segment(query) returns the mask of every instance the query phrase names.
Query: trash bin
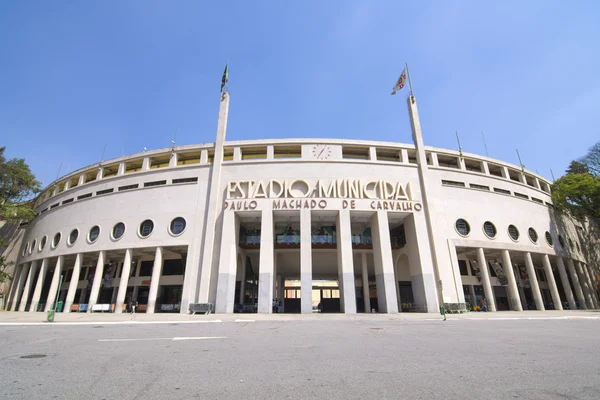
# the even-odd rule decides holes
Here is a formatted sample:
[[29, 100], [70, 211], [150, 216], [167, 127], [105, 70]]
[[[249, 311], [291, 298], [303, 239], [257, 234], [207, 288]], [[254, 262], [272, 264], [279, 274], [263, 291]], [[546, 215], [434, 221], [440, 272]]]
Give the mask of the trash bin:
[[58, 301], [57, 303], [56, 312], [61, 312], [63, 311], [64, 303], [63, 301]]
[[48, 310], [47, 313], [47, 321], [49, 322], [53, 322], [54, 320], [55, 311], [53, 310]]

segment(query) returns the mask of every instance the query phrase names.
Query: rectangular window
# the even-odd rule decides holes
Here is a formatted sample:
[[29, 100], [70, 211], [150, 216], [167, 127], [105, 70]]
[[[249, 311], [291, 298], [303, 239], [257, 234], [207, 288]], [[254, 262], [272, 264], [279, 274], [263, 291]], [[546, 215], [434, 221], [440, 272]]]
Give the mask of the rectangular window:
[[52, 209], [58, 207], [60, 203], [56, 203], [52, 205], [51, 204], [50, 209]]
[[369, 160], [369, 147], [345, 147], [345, 145], [342, 149], [342, 155], [343, 159], [352, 159], [365, 160]]
[[234, 150], [233, 148], [224, 148], [223, 151], [223, 161], [231, 161], [233, 160]]
[[85, 176], [85, 183], [91, 182], [96, 180], [97, 176], [97, 171], [90, 171], [92, 172], [88, 172]]
[[113, 164], [115, 165], [112, 165], [104, 167], [103, 172], [103, 179], [116, 176], [116, 175], [118, 171], [118, 164]]
[[274, 146], [274, 158], [278, 159], [281, 158], [301, 158], [301, 145], [295, 146]]
[[241, 150], [242, 156], [242, 160], [262, 159], [266, 159], [267, 157], [267, 147], [265, 146], [263, 147], [254, 147], [242, 148]]
[[185, 178], [173, 179], [172, 182], [173, 184], [190, 183], [196, 183], [198, 182], [198, 178], [197, 177], [194, 177], [190, 178]]
[[532, 176], [526, 175], [525, 174], [525, 178], [528, 186], [535, 187], [535, 180]]
[[500, 166], [494, 164], [488, 163], [488, 168], [490, 175], [491, 175], [499, 177], [503, 177], [502, 170], [503, 168]]
[[519, 182], [520, 182], [520, 180], [519, 176], [520, 172], [515, 170], [509, 169], [508, 168], [509, 174], [509, 178], [514, 181]]
[[78, 186], [79, 182], [79, 177], [75, 177], [70, 180], [70, 187], [73, 188], [77, 186]]
[[497, 277], [495, 270], [490, 262], [488, 262], [488, 264], [491, 278], [492, 277]]
[[74, 198], [69, 198], [71, 199], [67, 199], [62, 202], [63, 205], [66, 204], [70, 203], [74, 201]]
[[119, 187], [118, 190], [119, 191], [123, 191], [135, 189], [139, 187], [139, 184], [131, 184], [133, 185], [128, 185]]
[[142, 261], [140, 267], [140, 271], [139, 276], [142, 277], [147, 277], [152, 276], [153, 264], [155, 263], [152, 261]]
[[88, 194], [81, 195], [77, 197], [77, 200], [79, 200], [91, 197], [92, 195], [92, 193], [86, 193]]
[[446, 180], [442, 180], [442, 185], [448, 186], [459, 187], [465, 187], [465, 183], [463, 182], [454, 181]]
[[440, 167], [459, 169], [459, 161], [457, 157], [447, 156], [438, 154], [438, 163]]
[[498, 188], [494, 188], [494, 192], [500, 193], [504, 194], [509, 195], [512, 193], [508, 190]]
[[469, 184], [470, 188], [472, 188], [480, 190], [484, 190], [488, 191], [490, 190], [489, 186], [480, 185], [476, 184]]
[[531, 200], [535, 202], [540, 204], [544, 204], [543, 200], [537, 198], [531, 197]]
[[165, 168], [169, 166], [170, 158], [170, 154], [166, 155], [159, 156], [153, 157], [151, 157], [150, 162], [150, 168], [152, 169], [156, 169]]
[[466, 170], [474, 172], [478, 172], [481, 173], [483, 172], [481, 162], [476, 160], [469, 159], [465, 159], [465, 164]]
[[382, 161], [400, 162], [401, 160], [401, 150], [397, 149], [391, 149], [377, 148], [376, 150], [377, 160]]
[[196, 152], [178, 153], [177, 156], [178, 157], [177, 161], [177, 165], [183, 165], [196, 164], [200, 163], [201, 151]]
[[466, 276], [468, 275], [467, 264], [465, 260], [458, 260], [459, 267], [460, 273], [462, 276]]
[[520, 193], [514, 192], [514, 196], [517, 197], [525, 199], [529, 199], [529, 196]]
[[111, 189], [107, 189], [99, 191], [96, 192], [97, 197], [98, 195], [102, 195], [110, 193], [111, 193], [115, 190], [112, 188]]
[[546, 206], [553, 208], [554, 207], [552, 203], [546, 202], [545, 201]]
[[184, 267], [183, 263], [181, 259], [174, 259], [170, 260], [164, 260], [163, 267], [162, 275], [164, 276], [183, 275], [184, 273]]
[[126, 163], [125, 168], [125, 174], [127, 174], [137, 172], [142, 170], [143, 163], [143, 159], [138, 159], [140, 160], [134, 160]]
[[150, 187], [154, 186], [165, 185], [167, 181], [165, 180], [162, 180], [160, 181], [145, 182], [144, 184], [144, 187]]
[[44, 209], [39, 213], [42, 214], [48, 211], [50, 209], [48, 208]]

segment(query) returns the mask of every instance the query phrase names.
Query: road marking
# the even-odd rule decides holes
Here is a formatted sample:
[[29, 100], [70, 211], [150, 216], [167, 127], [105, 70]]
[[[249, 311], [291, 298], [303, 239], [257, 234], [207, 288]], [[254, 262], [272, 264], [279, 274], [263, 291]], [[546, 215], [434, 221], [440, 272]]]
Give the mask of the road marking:
[[245, 322], [255, 322], [255, 320], [245, 319], [237, 319], [233, 322], [240, 322], [238, 323]]
[[175, 341], [190, 340], [202, 340], [221, 339], [225, 339], [228, 337], [176, 337], [168, 338], [126, 338], [104, 339], [98, 339], [98, 342], [123, 342], [142, 341], [165, 340]]
[[76, 322], [51, 322], [53, 323], [45, 322], [0, 322], [0, 326], [64, 326], [87, 325], [133, 325], [156, 324], [190, 324], [213, 323], [222, 323], [222, 320], [201, 320], [195, 321], [190, 321], [104, 321], [92, 322], [88, 321]]

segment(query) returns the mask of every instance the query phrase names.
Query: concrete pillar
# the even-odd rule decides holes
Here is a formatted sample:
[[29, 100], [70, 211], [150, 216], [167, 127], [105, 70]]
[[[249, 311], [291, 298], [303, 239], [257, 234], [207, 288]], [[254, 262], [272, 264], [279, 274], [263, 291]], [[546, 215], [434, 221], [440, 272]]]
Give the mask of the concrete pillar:
[[273, 270], [272, 287], [273, 298], [277, 298], [277, 294], [276, 287], [277, 282], [276, 278], [278, 273], [278, 254], [275, 253], [274, 256]]
[[57, 261], [55, 266], [54, 273], [51, 284], [49, 292], [47, 298], [45, 307], [45, 311], [53, 309], [57, 294], [58, 287], [63, 266], [64, 256], [57, 256]]
[[547, 277], [547, 281], [552, 298], [554, 305], [554, 309], [562, 311], [563, 309], [562, 304], [554, 276], [548, 255], [544, 254], [542, 257], [542, 261], [545, 273]]
[[120, 162], [118, 166], [117, 176], [120, 176], [125, 174], [126, 165], [125, 162]]
[[[127, 249], [125, 253], [120, 281], [117, 295], [117, 299], [115, 307], [115, 313], [122, 313], [122, 310], [127, 290], [128, 282], [131, 273], [132, 257], [132, 249]], [[96, 279], [97, 275], [95, 275], [94, 280], [94, 286], [96, 283]], [[97, 267], [96, 274], [99, 272]]]
[[152, 273], [150, 286], [149, 291], [148, 301], [146, 313], [151, 314], [155, 312], [156, 302], [158, 292], [159, 284], [163, 266], [163, 248], [159, 246], [155, 251], [155, 256]]
[[300, 212], [301, 232], [301, 302], [301, 313], [312, 313], [312, 245], [311, 214], [310, 209], [306, 209], [302, 208]]
[[63, 311], [67, 313], [70, 312], [70, 308], [73, 303], [79, 280], [81, 269], [81, 262], [84, 254], [78, 253], [75, 260], [73, 271], [71, 278]]
[[371, 228], [373, 243], [373, 248], [376, 283], [377, 281], [378, 304], [379, 312], [386, 313], [397, 313], [398, 311], [394, 278], [393, 262], [389, 230], [387, 211], [379, 210], [371, 218]]
[[259, 261], [258, 305], [258, 313], [272, 313], [272, 303], [274, 295], [273, 291], [274, 269], [275, 258], [274, 251], [274, 243], [273, 214], [272, 210], [263, 210], [261, 214], [261, 239]]
[[38, 304], [40, 300], [41, 294], [43, 288], [43, 284], [45, 279], [48, 268], [48, 259], [43, 259], [41, 265], [37, 280], [36, 285], [32, 299], [31, 305], [29, 311], [36, 312]]
[[245, 294], [246, 274], [246, 257], [244, 256], [242, 260], [242, 265], [241, 278], [240, 287], [239, 298], [240, 304], [244, 305], [245, 298]]
[[[104, 263], [105, 265], [106, 252], [101, 250], [98, 254], [98, 258], [97, 263], [94, 274], [92, 286], [88, 303], [88, 308], [87, 312], [91, 312], [93, 305], [97, 304], [99, 293], [101, 286], [103, 273]], [[129, 270], [127, 275], [129, 275]]]
[[284, 304], [284, 295], [285, 297], [284, 290], [284, 280], [282, 276], [283, 275], [277, 275], [277, 283], [278, 287], [277, 298], [279, 299], [282, 309], [282, 313], [284, 310], [283, 308]]
[[517, 286], [511, 260], [510, 255], [508, 250], [502, 250], [503, 269], [508, 281], [508, 291], [509, 301], [514, 311], [523, 311], [522, 305], [520, 300]]
[[585, 274], [584, 269], [581, 263], [577, 261], [573, 261], [576, 268], [583, 291], [588, 309], [594, 309], [594, 303], [592, 299], [592, 294]]
[[567, 266], [575, 292], [578, 301], [581, 309], [587, 309], [587, 307], [585, 299], [581, 285], [572, 259], [567, 259]]
[[595, 287], [593, 279], [591, 277], [590, 272], [588, 266], [584, 263], [580, 263], [582, 269], [588, 285], [590, 296], [591, 297], [594, 308], [595, 309], [597, 309], [599, 305], [597, 299]]
[[171, 155], [169, 162], [169, 167], [176, 167], [178, 163], [178, 155], [174, 150], [173, 152], [172, 150]]
[[363, 297], [365, 313], [370, 313], [371, 311], [370, 301], [369, 282], [368, 277], [367, 258], [367, 254], [364, 252], [361, 253], [362, 271]]
[[8, 299], [5, 306], [5, 310], [10, 311], [15, 300], [18, 284], [18, 280], [19, 280], [23, 265], [16, 265], [13, 273], [13, 277], [11, 279], [11, 284]]
[[[489, 269], [485, 256], [483, 248], [477, 248], [477, 261], [479, 265], [481, 277], [484, 293], [487, 303], [488, 311], [494, 312], [497, 310], [496, 306], [494, 293], [491, 284], [490, 278]], [[474, 301], [476, 298], [474, 295], [473, 297]]]
[[565, 293], [568, 305], [571, 310], [576, 310], [577, 308], [573, 293], [571, 287], [565, 267], [564, 263], [561, 257], [556, 257], [556, 262], [559, 273], [561, 280], [562, 285]]
[[215, 312], [220, 313], [234, 313], [235, 285], [237, 269], [237, 239], [236, 218], [235, 211], [223, 211], [223, 218], [218, 270], [217, 283], [217, 290], [215, 302]]
[[25, 285], [27, 279], [31, 264], [27, 263], [22, 266], [20, 271], [19, 278], [17, 284], [15, 296], [14, 300], [11, 307], [11, 311], [20, 311], [20, 305]]
[[31, 263], [31, 264], [27, 278], [24, 288], [19, 307], [19, 311], [26, 311], [26, 305], [30, 294], [33, 287], [33, 282], [35, 278], [38, 267], [38, 261], [36, 260]]
[[343, 306], [343, 312], [350, 314], [356, 314], [356, 308], [355, 280], [354, 271], [354, 266], [352, 250], [352, 239], [350, 219], [350, 211], [347, 209], [343, 209], [338, 212], [336, 221], [337, 249], [338, 273], [341, 279], [342, 283], [340, 294]]
[[525, 262], [530, 283], [531, 290], [533, 295], [535, 304], [538, 311], [545, 311], [544, 303], [543, 301], [534, 267], [530, 252], [525, 252]]

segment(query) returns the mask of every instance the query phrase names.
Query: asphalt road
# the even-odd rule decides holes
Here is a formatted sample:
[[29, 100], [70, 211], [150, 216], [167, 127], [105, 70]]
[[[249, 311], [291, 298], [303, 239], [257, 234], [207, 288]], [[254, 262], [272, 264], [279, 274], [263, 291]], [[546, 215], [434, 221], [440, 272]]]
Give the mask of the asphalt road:
[[600, 320], [460, 320], [456, 321], [312, 321], [138, 325], [32, 326], [0, 326], [0, 399], [282, 399], [376, 399], [600, 399]]

